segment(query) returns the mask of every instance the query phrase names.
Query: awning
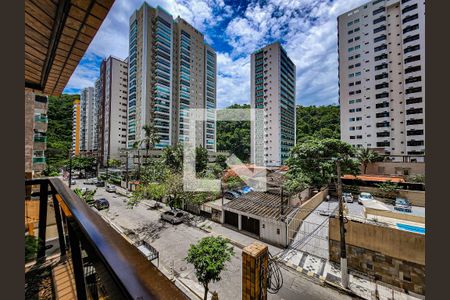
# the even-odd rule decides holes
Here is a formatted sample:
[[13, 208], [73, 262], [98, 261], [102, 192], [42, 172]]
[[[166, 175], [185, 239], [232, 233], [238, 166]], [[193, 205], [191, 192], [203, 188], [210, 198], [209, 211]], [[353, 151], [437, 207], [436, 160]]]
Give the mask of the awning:
[[115, 0], [25, 0], [25, 87], [40, 91], [48, 95], [60, 95], [63, 90], [113, 4]]

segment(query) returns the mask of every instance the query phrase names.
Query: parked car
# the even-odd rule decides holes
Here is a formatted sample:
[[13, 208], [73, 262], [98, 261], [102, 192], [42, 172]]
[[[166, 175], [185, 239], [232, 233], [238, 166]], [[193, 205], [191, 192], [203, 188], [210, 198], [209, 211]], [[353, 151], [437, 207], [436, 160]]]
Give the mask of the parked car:
[[161, 214], [161, 220], [163, 220], [171, 223], [172, 224], [178, 224], [182, 223], [185, 217], [185, 215], [183, 212], [175, 210], [170, 210], [172, 211], [167, 211]]
[[236, 193], [240, 196], [244, 194], [244, 192], [238, 189], [234, 189], [236, 190], [231, 190]]
[[353, 195], [351, 193], [345, 192], [344, 192], [342, 198], [343, 196], [343, 201], [346, 202], [352, 203], [354, 202]]
[[249, 193], [250, 191], [254, 191], [253, 190], [252, 188], [248, 186], [244, 186], [240, 191], [244, 194]]
[[76, 181], [75, 180], [71, 180], [70, 184], [72, 185], [76, 185]]
[[95, 183], [96, 187], [105, 187], [105, 182], [100, 180]]
[[108, 209], [109, 207], [109, 201], [105, 198], [101, 198], [94, 200], [94, 207], [98, 210]]
[[395, 202], [394, 203], [394, 209], [399, 211], [408, 212], [412, 212], [412, 207], [408, 200], [407, 200], [403, 198], [396, 198]]
[[107, 185], [105, 191], [106, 189], [106, 192], [112, 193], [116, 192], [116, 186], [114, 185]]
[[93, 178], [89, 179], [83, 182], [85, 185], [95, 185], [97, 183], [97, 179], [96, 178]]
[[233, 200], [238, 198], [241, 195], [233, 191], [226, 191], [224, 194], [224, 198], [229, 200]]
[[363, 204], [363, 202], [373, 200], [375, 199], [373, 197], [372, 194], [366, 192], [362, 192], [358, 197], [358, 202], [359, 204]]

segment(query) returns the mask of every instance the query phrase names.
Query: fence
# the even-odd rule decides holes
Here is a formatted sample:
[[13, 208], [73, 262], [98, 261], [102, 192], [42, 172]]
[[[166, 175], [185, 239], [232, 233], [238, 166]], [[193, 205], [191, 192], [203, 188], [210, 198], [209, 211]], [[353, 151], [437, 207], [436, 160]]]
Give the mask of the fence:
[[288, 244], [291, 242], [297, 233], [304, 219], [315, 209], [320, 205], [328, 194], [328, 187], [318, 193], [314, 196], [301, 205], [299, 209], [291, 218], [292, 219], [288, 221], [287, 232]]

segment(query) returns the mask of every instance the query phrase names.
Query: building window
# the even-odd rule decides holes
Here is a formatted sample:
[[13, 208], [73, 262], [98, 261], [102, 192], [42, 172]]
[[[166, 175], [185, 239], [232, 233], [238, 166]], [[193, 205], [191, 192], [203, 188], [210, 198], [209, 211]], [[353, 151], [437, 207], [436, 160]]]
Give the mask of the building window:
[[277, 228], [277, 234], [280, 234], [280, 230], [281, 229]]

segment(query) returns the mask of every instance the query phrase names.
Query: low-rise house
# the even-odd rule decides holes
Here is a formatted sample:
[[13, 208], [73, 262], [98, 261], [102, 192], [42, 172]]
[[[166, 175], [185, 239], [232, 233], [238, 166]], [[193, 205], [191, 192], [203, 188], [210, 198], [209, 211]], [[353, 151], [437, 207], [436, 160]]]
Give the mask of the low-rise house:
[[223, 205], [224, 218], [223, 223], [233, 228], [251, 235], [269, 243], [284, 247], [288, 245], [288, 229], [289, 222], [285, 220], [291, 220], [290, 215], [295, 213], [298, 208], [286, 205], [281, 196], [276, 194], [260, 192], [251, 192]]

